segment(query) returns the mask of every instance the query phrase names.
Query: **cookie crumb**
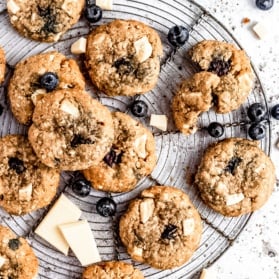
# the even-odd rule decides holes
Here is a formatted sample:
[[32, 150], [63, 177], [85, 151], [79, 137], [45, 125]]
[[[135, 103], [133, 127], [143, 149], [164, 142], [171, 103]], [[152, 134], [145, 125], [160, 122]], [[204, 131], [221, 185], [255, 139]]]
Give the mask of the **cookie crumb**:
[[244, 17], [241, 22], [243, 25], [246, 24], [250, 23], [251, 21], [248, 17]]

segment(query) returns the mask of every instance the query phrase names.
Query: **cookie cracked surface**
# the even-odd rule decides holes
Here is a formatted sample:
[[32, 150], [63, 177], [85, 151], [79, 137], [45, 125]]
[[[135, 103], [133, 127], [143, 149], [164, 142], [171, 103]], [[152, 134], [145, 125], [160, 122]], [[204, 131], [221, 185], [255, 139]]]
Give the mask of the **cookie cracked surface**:
[[157, 32], [143, 23], [133, 20], [115, 20], [108, 24], [99, 26], [90, 33], [87, 40], [86, 59], [87, 68], [92, 81], [98, 89], [110, 96], [119, 95], [123, 95], [132, 96], [138, 94], [144, 93], [152, 89], [156, 85], [160, 68], [160, 57], [162, 54], [162, 47], [160, 38]]
[[258, 147], [258, 142], [237, 138], [229, 138], [214, 144], [207, 149], [204, 155], [195, 177], [195, 183], [198, 187], [202, 198], [206, 204], [218, 212], [226, 216], [237, 216], [251, 212], [256, 210], [263, 206], [270, 196], [273, 190], [275, 183], [275, 169], [273, 164], [269, 157]]
[[119, 227], [121, 239], [132, 259], [137, 261], [146, 263], [155, 268], [164, 269], [168, 269], [180, 266], [187, 262], [198, 247], [201, 238], [202, 230], [201, 220], [199, 214], [187, 196], [184, 192], [176, 188], [168, 186], [153, 186], [141, 192], [140, 196], [131, 202], [127, 211], [121, 218]]

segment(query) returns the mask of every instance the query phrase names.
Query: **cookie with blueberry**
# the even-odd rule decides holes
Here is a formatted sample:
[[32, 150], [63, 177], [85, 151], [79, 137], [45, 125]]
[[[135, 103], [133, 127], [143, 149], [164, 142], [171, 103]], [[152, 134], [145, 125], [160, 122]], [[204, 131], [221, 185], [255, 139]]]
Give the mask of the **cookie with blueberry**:
[[239, 138], [229, 138], [216, 143], [208, 147], [203, 157], [195, 177], [195, 183], [200, 191], [201, 197], [207, 205], [216, 211], [226, 216], [237, 216], [252, 212], [258, 209], [264, 205], [272, 193], [275, 183], [275, 169], [271, 160], [258, 146], [258, 142]]
[[38, 271], [38, 267], [39, 263], [37, 258], [34, 252], [26, 240], [22, 237], [18, 236], [8, 228], [0, 225], [0, 278], [7, 279], [11, 278], [28, 279], [32, 279], [37, 277]]
[[11, 109], [14, 115], [19, 122], [26, 125], [31, 124], [33, 111], [37, 101], [45, 95], [59, 89], [84, 89], [85, 85], [84, 78], [79, 69], [79, 67], [75, 60], [67, 58], [62, 54], [55, 51], [44, 53], [32, 56], [20, 61], [17, 65], [9, 83], [8, 91], [8, 95], [10, 102]]
[[86, 58], [86, 65], [91, 79], [94, 85], [101, 91], [110, 96], [121, 95], [131, 96], [144, 93], [154, 88], [157, 82], [160, 69], [160, 57], [162, 54], [162, 46], [160, 38], [155, 30], [141, 22], [133, 20], [115, 20], [110, 23], [98, 27], [89, 34], [87, 39]]
[[5, 68], [6, 63], [5, 54], [5, 53], [2, 47], [0, 45], [0, 85], [3, 81], [4, 83], [5, 71], [6, 66]]
[[26, 137], [19, 135], [9, 135], [0, 139], [0, 206], [11, 214], [18, 215], [22, 215], [33, 211], [48, 205], [55, 195], [59, 184], [59, 172], [42, 164], [34, 152]]
[[162, 269], [169, 269], [181, 266], [189, 260], [199, 245], [202, 233], [202, 223], [198, 212], [186, 194], [180, 189], [168, 186], [152, 186], [141, 193], [138, 198], [134, 199], [129, 205], [128, 209], [120, 219], [119, 230], [121, 239], [132, 259], [144, 263], [148, 264], [155, 268]]
[[205, 72], [196, 73], [191, 77], [183, 81], [178, 91], [174, 97], [172, 103], [172, 111], [176, 127], [183, 133], [186, 135], [192, 134], [197, 131], [197, 126], [198, 118], [201, 113], [209, 110], [212, 105], [213, 98], [212, 95], [214, 91], [220, 82], [220, 78], [216, 75], [209, 72]]
[[154, 168], [156, 163], [155, 144], [154, 138], [151, 132], [140, 123], [132, 118], [128, 115], [120, 112], [113, 112], [113, 117], [115, 136], [111, 149], [104, 157], [102, 161], [97, 165], [95, 165], [88, 169], [83, 171], [86, 179], [90, 181], [93, 187], [98, 190], [113, 192], [125, 192], [133, 189], [137, 183], [142, 177], [150, 174]]
[[120, 261], [105, 261], [107, 262], [102, 262], [86, 267], [82, 275], [82, 279], [101, 279], [105, 278], [116, 279], [122, 278], [137, 279], [144, 279], [142, 272], [135, 268], [131, 264]]
[[12, 26], [22, 35], [30, 39], [45, 42], [54, 42], [59, 40], [62, 35], [78, 21], [83, 10], [85, 0], [58, 0], [50, 1], [42, 0], [38, 1], [32, 0], [27, 1], [15, 0], [7, 0], [7, 9]]
[[254, 81], [254, 76], [249, 59], [245, 52], [236, 48], [234, 45], [224, 42], [209, 40], [204, 40], [193, 47], [189, 52], [191, 58], [193, 62], [197, 63], [201, 70], [211, 72], [219, 76], [220, 81], [217, 87], [215, 88], [213, 93], [214, 97], [215, 109], [217, 113], [226, 113], [236, 109], [243, 103], [244, 103], [252, 89]]
[[81, 90], [63, 89], [48, 94], [38, 101], [35, 108], [33, 116], [33, 122], [28, 132], [28, 137], [35, 152], [42, 162], [48, 166], [62, 170], [81, 170], [86, 169], [95, 164], [99, 164], [109, 151], [111, 147], [114, 137], [114, 130], [112, 117], [110, 111], [86, 92]]

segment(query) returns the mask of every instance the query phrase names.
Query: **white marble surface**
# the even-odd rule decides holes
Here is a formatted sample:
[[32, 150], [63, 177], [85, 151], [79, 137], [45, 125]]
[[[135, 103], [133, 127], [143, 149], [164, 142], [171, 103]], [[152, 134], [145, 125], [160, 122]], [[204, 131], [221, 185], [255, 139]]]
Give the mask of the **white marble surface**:
[[[272, 122], [272, 144], [271, 157], [276, 166], [277, 180], [277, 185], [268, 203], [254, 215], [244, 231], [240, 235], [233, 245], [219, 260], [210, 267], [216, 274], [216, 279], [279, 279], [279, 207], [278, 203], [279, 199], [279, 187], [278, 183], [279, 173], [279, 148], [275, 146], [279, 141], [279, 121], [272, 121]], [[228, 30], [232, 32], [251, 58], [258, 71], [261, 80], [265, 89], [270, 107], [279, 102], [279, 29], [278, 25], [279, 17], [279, 0], [275, 0], [274, 7], [268, 11], [261, 11], [255, 5], [255, 0], [196, 0], [196, 2], [203, 6], [226, 26]], [[265, 39], [259, 40], [250, 29], [256, 22], [260, 22], [266, 26], [267, 33]], [[243, 18], [249, 18], [251, 23], [245, 24], [241, 23]]]

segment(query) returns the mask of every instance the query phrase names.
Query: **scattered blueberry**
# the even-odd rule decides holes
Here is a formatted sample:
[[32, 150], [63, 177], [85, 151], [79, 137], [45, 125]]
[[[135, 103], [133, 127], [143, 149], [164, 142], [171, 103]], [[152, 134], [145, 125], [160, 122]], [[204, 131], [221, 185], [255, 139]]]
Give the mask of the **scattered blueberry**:
[[84, 178], [79, 178], [74, 180], [71, 185], [72, 189], [73, 192], [77, 195], [81, 197], [85, 197], [88, 196], [91, 190], [91, 185], [89, 181]]
[[161, 235], [161, 238], [164, 239], [174, 239], [176, 235], [177, 231], [177, 226], [170, 224], [166, 226], [165, 227], [165, 228]]
[[266, 126], [262, 123], [254, 123], [249, 127], [248, 131], [248, 135], [249, 135], [251, 139], [255, 140], [259, 140], [264, 138], [266, 134]]
[[264, 105], [260, 103], [253, 103], [248, 109], [247, 114], [251, 121], [255, 121], [257, 122], [261, 121], [265, 119], [267, 114], [267, 111]]
[[103, 198], [102, 198], [97, 202], [96, 207], [97, 212], [102, 216], [105, 217], [113, 216], [115, 214], [116, 210], [116, 204], [111, 198], [105, 197]]
[[227, 74], [230, 71], [231, 67], [231, 60], [226, 61], [219, 59], [213, 59], [210, 64], [210, 65], [208, 69], [209, 72], [213, 72], [217, 74], [219, 76], [223, 76]]
[[272, 0], [256, 0], [256, 5], [259, 9], [264, 10], [268, 10], [272, 8], [274, 3], [274, 1]]
[[17, 174], [20, 174], [24, 172], [26, 168], [25, 169], [24, 162], [16, 157], [11, 157], [10, 159], [9, 157], [8, 163], [10, 168], [16, 171]]
[[223, 125], [217, 122], [212, 122], [212, 124], [211, 122], [207, 128], [208, 132], [212, 137], [217, 138], [221, 137], [224, 133], [224, 129]]
[[276, 119], [277, 120], [279, 120], [279, 104], [275, 105], [273, 108], [272, 106], [271, 113], [272, 117]]
[[39, 81], [40, 85], [48, 91], [53, 91], [57, 86], [59, 82], [58, 75], [52, 72], [46, 72], [45, 74], [40, 77]]
[[168, 40], [172, 45], [176, 47], [180, 47], [184, 45], [185, 43], [189, 38], [189, 33], [187, 29], [183, 26], [180, 26], [176, 25], [171, 28], [168, 33]]
[[145, 117], [147, 115], [148, 111], [148, 106], [144, 101], [140, 100], [137, 100], [133, 102], [131, 106], [131, 111], [134, 116], [139, 117]]
[[93, 1], [87, 1], [87, 4], [84, 10], [84, 15], [88, 22], [93, 23], [95, 23], [102, 19], [102, 9], [98, 6], [94, 4], [90, 3]]
[[10, 239], [8, 243], [9, 248], [14, 251], [18, 250], [20, 245], [22, 244], [20, 243], [19, 239]]

